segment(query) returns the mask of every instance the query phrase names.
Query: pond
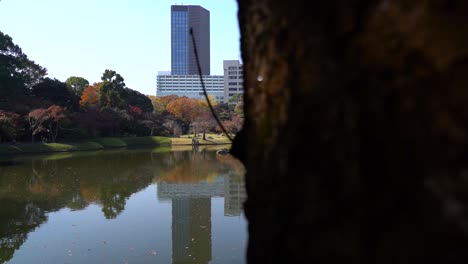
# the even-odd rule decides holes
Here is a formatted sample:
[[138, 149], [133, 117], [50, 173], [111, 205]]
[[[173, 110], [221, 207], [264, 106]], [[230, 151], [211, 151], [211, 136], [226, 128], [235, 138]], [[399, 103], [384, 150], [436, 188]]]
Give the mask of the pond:
[[246, 196], [243, 181], [244, 169], [234, 157], [217, 155], [214, 148], [202, 148], [198, 149], [184, 148], [166, 148], [67, 153], [44, 156], [19, 157], [0, 159], [0, 263], [245, 263], [245, 254], [247, 239], [247, 224], [241, 207]]

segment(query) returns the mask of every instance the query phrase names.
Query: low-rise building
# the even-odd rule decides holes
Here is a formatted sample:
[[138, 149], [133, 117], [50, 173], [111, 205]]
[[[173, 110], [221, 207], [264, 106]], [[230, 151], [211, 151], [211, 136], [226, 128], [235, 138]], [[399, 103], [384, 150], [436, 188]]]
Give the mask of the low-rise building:
[[[164, 96], [171, 95], [186, 96], [190, 98], [203, 99], [204, 95], [199, 75], [174, 75], [166, 74], [169, 72], [159, 72], [156, 79], [156, 96]], [[204, 84], [208, 95], [212, 95], [218, 102], [225, 102], [224, 93], [224, 77], [220, 75], [202, 75]]]

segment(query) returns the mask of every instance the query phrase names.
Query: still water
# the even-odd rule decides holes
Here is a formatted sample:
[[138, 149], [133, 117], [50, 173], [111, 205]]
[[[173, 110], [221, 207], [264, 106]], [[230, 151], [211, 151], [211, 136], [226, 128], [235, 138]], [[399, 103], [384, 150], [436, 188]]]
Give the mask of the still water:
[[244, 173], [242, 165], [235, 158], [216, 155], [215, 149], [201, 148], [195, 151], [190, 148], [166, 148], [69, 153], [56, 154], [47, 156], [18, 157], [13, 159], [0, 158], [0, 263], [246, 263], [244, 258], [247, 238], [247, 226], [242, 210], [242, 204], [246, 197], [242, 178]]

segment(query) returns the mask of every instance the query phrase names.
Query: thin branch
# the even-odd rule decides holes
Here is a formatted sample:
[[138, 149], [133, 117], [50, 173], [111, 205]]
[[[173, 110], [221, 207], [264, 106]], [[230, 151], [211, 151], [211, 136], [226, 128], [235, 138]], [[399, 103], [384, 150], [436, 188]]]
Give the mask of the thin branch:
[[208, 105], [213, 116], [218, 124], [231, 142], [233, 142], [233, 140], [227, 132], [227, 131], [220, 121], [214, 110], [214, 109], [208, 97], [205, 86], [203, 78], [199, 59], [198, 54], [196, 43], [192, 28], [190, 28], [190, 34], [192, 39], [197, 65], [198, 70], [201, 83], [204, 95], [206, 99]]

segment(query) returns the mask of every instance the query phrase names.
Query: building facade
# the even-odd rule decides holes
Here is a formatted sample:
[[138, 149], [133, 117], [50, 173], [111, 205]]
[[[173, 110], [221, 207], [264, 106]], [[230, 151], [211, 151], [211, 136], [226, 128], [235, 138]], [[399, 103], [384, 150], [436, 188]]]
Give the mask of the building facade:
[[224, 102], [228, 102], [230, 98], [237, 94], [243, 94], [244, 89], [243, 88], [243, 66], [239, 60], [223, 60], [224, 76]]
[[199, 74], [193, 43], [189, 33], [192, 28], [195, 40], [201, 68], [202, 75], [210, 75], [210, 15], [209, 11], [198, 5], [171, 5], [171, 71], [173, 75], [190, 75]]
[[[171, 95], [186, 96], [190, 98], [200, 99], [204, 99], [204, 95], [199, 75], [169, 75], [159, 74], [156, 78], [156, 97]], [[224, 80], [223, 76], [219, 75], [203, 75], [203, 79], [207, 93], [208, 95], [212, 95], [218, 102], [224, 102]]]

